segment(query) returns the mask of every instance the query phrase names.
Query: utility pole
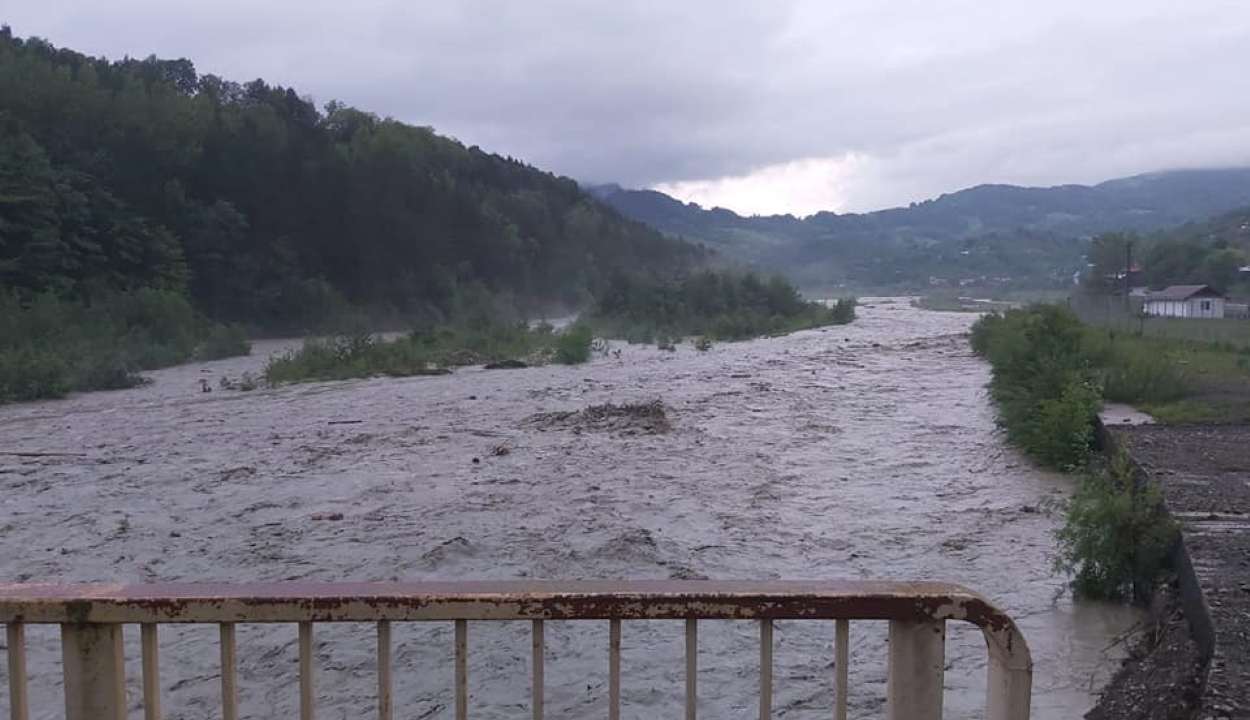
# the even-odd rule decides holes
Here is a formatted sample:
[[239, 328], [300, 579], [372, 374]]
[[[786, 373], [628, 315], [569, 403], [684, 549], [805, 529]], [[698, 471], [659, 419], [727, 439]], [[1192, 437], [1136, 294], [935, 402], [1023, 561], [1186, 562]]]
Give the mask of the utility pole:
[[1130, 299], [1131, 293], [1132, 254], [1133, 244], [1133, 240], [1126, 240], [1126, 260], [1124, 278], [1124, 294], [1125, 292], [1124, 306], [1126, 315], [1130, 314], [1131, 310], [1131, 303]]

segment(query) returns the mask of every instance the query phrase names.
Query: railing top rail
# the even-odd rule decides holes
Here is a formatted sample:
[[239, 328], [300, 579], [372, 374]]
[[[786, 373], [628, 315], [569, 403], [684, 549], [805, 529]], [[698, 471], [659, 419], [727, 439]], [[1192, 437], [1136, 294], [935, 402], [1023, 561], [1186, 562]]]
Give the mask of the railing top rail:
[[881, 620], [925, 618], [963, 620], [993, 631], [1015, 630], [1012, 620], [983, 597], [959, 585], [937, 582], [836, 580], [822, 581], [717, 581], [635, 580], [627, 581], [510, 581], [343, 583], [301, 582], [222, 584], [196, 583], [135, 584], [0, 584], [0, 622], [56, 623], [71, 622], [261, 622], [483, 619], [865, 619]]

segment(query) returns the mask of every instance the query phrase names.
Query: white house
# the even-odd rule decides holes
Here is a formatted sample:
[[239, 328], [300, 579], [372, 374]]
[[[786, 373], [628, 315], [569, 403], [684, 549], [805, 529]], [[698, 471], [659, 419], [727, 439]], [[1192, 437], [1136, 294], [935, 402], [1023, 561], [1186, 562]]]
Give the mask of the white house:
[[1161, 317], [1196, 318], [1225, 318], [1225, 297], [1217, 291], [1206, 285], [1182, 285], [1169, 287], [1159, 291], [1151, 292], [1143, 298], [1143, 313], [1148, 316]]

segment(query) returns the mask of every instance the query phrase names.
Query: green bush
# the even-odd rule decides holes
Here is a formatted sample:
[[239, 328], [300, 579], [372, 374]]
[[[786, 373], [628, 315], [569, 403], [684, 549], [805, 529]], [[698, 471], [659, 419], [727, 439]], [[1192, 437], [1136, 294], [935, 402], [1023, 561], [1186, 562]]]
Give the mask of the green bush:
[[854, 321], [857, 302], [854, 298], [840, 298], [835, 303], [830, 310], [830, 316], [831, 324], [848, 324]]
[[1120, 450], [1111, 458], [1110, 467], [1104, 471], [1083, 475], [1078, 493], [1065, 506], [1065, 524], [1056, 534], [1060, 549], [1055, 567], [1072, 577], [1072, 587], [1079, 595], [1100, 599], [1126, 599], [1134, 596], [1134, 591], [1149, 588], [1163, 569], [1167, 555], [1177, 540], [1178, 530], [1176, 523], [1160, 513], [1160, 499], [1158, 489], [1149, 483], [1136, 483], [1126, 455]]
[[390, 376], [400, 377], [435, 373], [448, 366], [482, 364], [504, 360], [519, 360], [528, 364], [542, 364], [553, 360], [568, 364], [582, 363], [589, 359], [593, 337], [591, 330], [583, 325], [576, 325], [561, 333], [539, 326], [531, 330], [525, 323], [507, 323], [479, 318], [439, 328], [425, 326], [394, 340], [384, 341], [362, 332], [319, 340], [308, 340], [298, 350], [270, 359], [265, 368], [265, 379], [271, 385], [291, 382], [344, 379], [357, 377]]
[[973, 326], [970, 333], [970, 344], [975, 353], [988, 358], [992, 339], [999, 333], [1004, 322], [1004, 316], [999, 313], [991, 313], [981, 317]]
[[265, 367], [264, 375], [269, 384], [278, 384], [290, 382], [335, 379], [341, 379], [340, 369], [345, 365], [329, 341], [308, 340], [297, 350], [289, 351], [283, 355], [270, 358]]
[[89, 302], [67, 301], [47, 294], [21, 301], [14, 297], [0, 296], [0, 402], [62, 397], [69, 392], [133, 387], [142, 381], [137, 372], [176, 364], [189, 359], [199, 342], [200, 322], [186, 298], [175, 292], [142, 289], [98, 295]]
[[1032, 416], [1025, 424], [1025, 432], [1022, 444], [1024, 450], [1046, 465], [1066, 470], [1079, 469], [1086, 463], [1094, 435], [1094, 419], [1102, 404], [1097, 392], [1092, 388], [1078, 382], [1072, 382], [1059, 398], [1048, 398], [1040, 400]]
[[970, 343], [975, 351], [989, 359], [993, 368], [992, 390], [1010, 434], [1020, 446], [1046, 464], [1061, 468], [1080, 466], [1079, 458], [1088, 444], [1082, 414], [1089, 419], [1100, 409], [1099, 398], [1128, 403], [1164, 402], [1184, 396], [1187, 389], [1186, 379], [1172, 358], [1130, 337], [1084, 326], [1068, 308], [1050, 305], [1038, 305], [984, 316], [971, 328]]
[[0, 349], [0, 401], [24, 401], [45, 398], [60, 398], [72, 389], [68, 368], [62, 359], [50, 351], [32, 348]]
[[556, 359], [561, 363], [570, 365], [587, 362], [590, 356], [593, 333], [588, 326], [577, 324], [556, 335], [555, 346]]
[[89, 361], [80, 362], [73, 369], [71, 378], [72, 386], [79, 389], [100, 390], [117, 390], [135, 387], [143, 383], [143, 379], [132, 369], [133, 365], [121, 351], [115, 351], [92, 357]]
[[1026, 308], [983, 316], [973, 327], [969, 340], [976, 351], [989, 359], [993, 372], [991, 390], [1010, 438], [1027, 453], [1047, 465], [1061, 470], [1084, 466], [1092, 438], [1094, 417], [1102, 406], [1090, 366], [1082, 348], [1084, 333], [1081, 323], [1068, 309], [1056, 306], [1035, 305]]

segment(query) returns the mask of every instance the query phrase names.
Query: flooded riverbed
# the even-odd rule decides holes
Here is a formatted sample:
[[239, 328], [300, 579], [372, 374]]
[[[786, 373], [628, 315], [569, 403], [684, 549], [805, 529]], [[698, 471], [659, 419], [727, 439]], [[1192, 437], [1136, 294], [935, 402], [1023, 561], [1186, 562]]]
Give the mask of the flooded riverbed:
[[[581, 366], [502, 371], [464, 369], [451, 376], [349, 381], [257, 390], [200, 392], [200, 381], [258, 371], [277, 344], [258, 344], [252, 357], [159, 370], [148, 387], [0, 409], [0, 450], [74, 453], [59, 457], [0, 457], [0, 577], [10, 581], [171, 581], [651, 578], [938, 579], [962, 583], [985, 594], [1018, 620], [1034, 652], [1034, 718], [1079, 718], [1116, 662], [1105, 650], [1138, 616], [1120, 607], [1072, 603], [1049, 568], [1055, 520], [1033, 510], [1070, 487], [1070, 479], [1034, 469], [1004, 442], [985, 394], [988, 372], [962, 337], [974, 316], [915, 310], [902, 301], [876, 301], [850, 326], [674, 353], [616, 343], [621, 352]], [[548, 628], [547, 704], [552, 717], [605, 717], [607, 624], [551, 623]], [[624, 717], [674, 717], [683, 691], [681, 623], [628, 623], [624, 634]], [[528, 714], [528, 625], [470, 626], [472, 717], [516, 717]], [[756, 703], [757, 631], [747, 623], [706, 623], [701, 638], [700, 694], [705, 718], [747, 717]], [[830, 717], [832, 626], [784, 621], [777, 628], [775, 703], [785, 717]], [[441, 625], [396, 628], [397, 718], [452, 718], [452, 631]], [[244, 626], [239, 635], [244, 715], [257, 718], [294, 717], [296, 704], [294, 627]], [[371, 627], [318, 627], [319, 718], [368, 716], [373, 706]], [[164, 629], [162, 669], [168, 717], [214, 718], [219, 689], [213, 628]], [[669, 433], [577, 432], [525, 422], [537, 413], [658, 399], [666, 404], [673, 426]], [[984, 647], [977, 633], [952, 623], [947, 654], [947, 717], [979, 717], [984, 691]], [[852, 703], [856, 717], [880, 716], [884, 694], [884, 628], [877, 623], [852, 624]], [[56, 635], [40, 630], [30, 640], [35, 717], [60, 717]]]

